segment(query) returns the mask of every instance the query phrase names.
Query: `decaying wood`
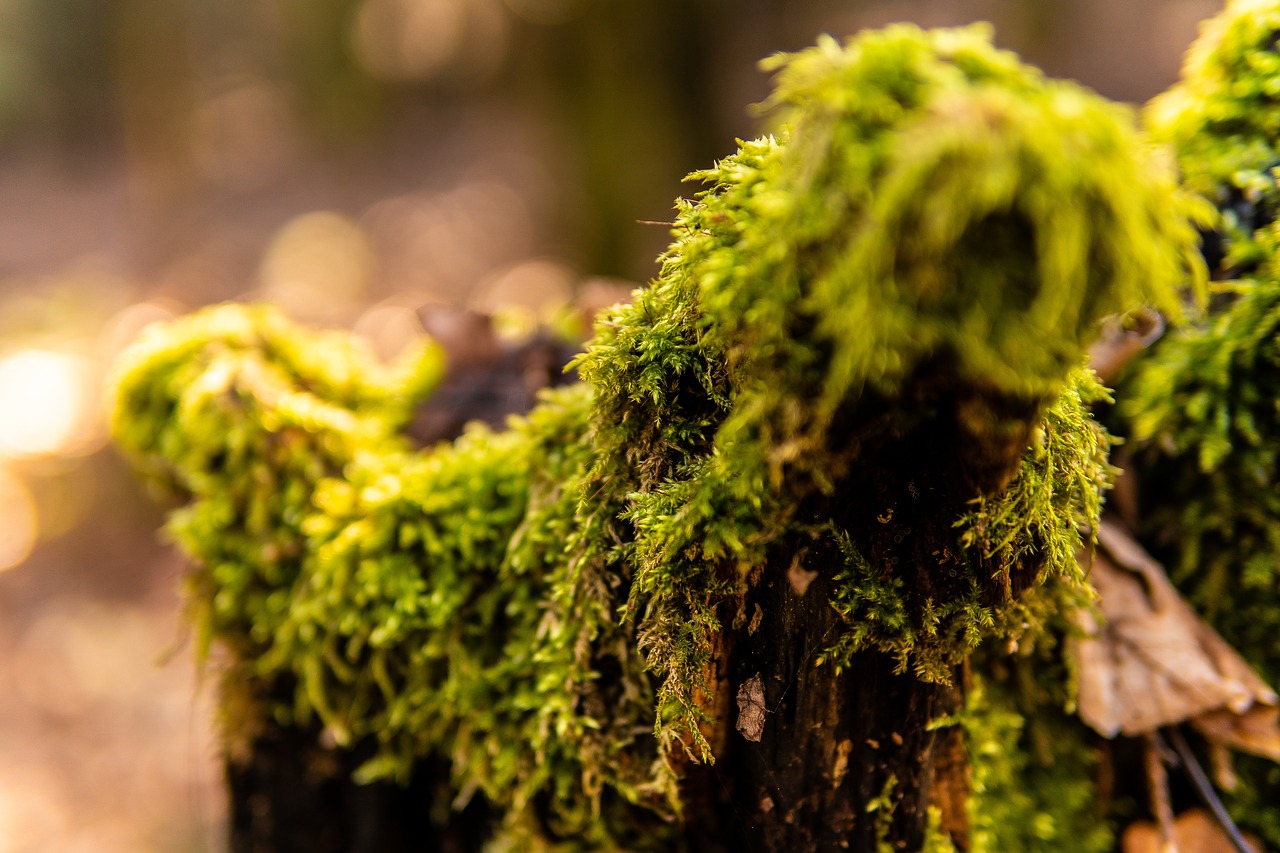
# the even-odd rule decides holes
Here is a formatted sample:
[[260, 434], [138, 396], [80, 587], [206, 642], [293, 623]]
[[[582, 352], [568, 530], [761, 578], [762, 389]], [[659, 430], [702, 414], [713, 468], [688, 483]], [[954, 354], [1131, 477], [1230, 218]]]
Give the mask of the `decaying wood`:
[[461, 434], [466, 422], [479, 421], [500, 429], [510, 415], [524, 413], [534, 407], [539, 390], [576, 381], [576, 373], [565, 373], [565, 366], [580, 347], [542, 332], [521, 340], [503, 338], [496, 332], [491, 316], [433, 304], [419, 310], [422, 326], [446, 352], [447, 370], [439, 386], [417, 408], [406, 433], [421, 444], [428, 445], [450, 440]]
[[[715, 764], [686, 766], [681, 795], [701, 816], [684, 829], [689, 848], [702, 851], [755, 850], [762, 851], [875, 850], [882, 833], [889, 833], [897, 850], [919, 850], [933, 805], [950, 818], [963, 810], [946, 807], [967, 800], [967, 763], [944, 747], [953, 739], [960, 741], [958, 727], [929, 725], [959, 712], [963, 697], [958, 687], [922, 682], [909, 673], [898, 673], [893, 657], [869, 650], [854, 654], [844, 669], [814, 663], [828, 646], [837, 616], [830, 604], [832, 578], [843, 557], [832, 542], [810, 547], [800, 570], [817, 573], [802, 595], [789, 576], [798, 547], [781, 547], [770, 559], [760, 583], [750, 591], [734, 644], [726, 645], [723, 684], [730, 713], [721, 728], [731, 735], [718, 744]], [[943, 826], [963, 845], [966, 828], [959, 817]], [[884, 803], [882, 808], [868, 812], [867, 803]]]

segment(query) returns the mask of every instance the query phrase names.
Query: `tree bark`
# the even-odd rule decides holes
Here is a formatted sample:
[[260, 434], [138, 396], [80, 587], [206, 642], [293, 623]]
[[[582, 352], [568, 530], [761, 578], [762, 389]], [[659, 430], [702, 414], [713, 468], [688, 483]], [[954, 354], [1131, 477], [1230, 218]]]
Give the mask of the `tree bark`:
[[[459, 811], [451, 810], [455, 794], [449, 784], [449, 764], [442, 759], [417, 761], [407, 785], [385, 780], [360, 785], [352, 776], [374, 752], [374, 743], [361, 743], [348, 750], [325, 745], [319, 725], [295, 726], [267, 720], [242, 753], [227, 756], [225, 770], [230, 803], [229, 846], [232, 853], [462, 853], [480, 849], [491, 832], [493, 814], [482, 796], [477, 795]], [[290, 685], [276, 684], [273, 691], [277, 703], [288, 703], [293, 691]]]
[[[725, 686], [734, 695], [754, 676], [763, 682], [766, 718], [758, 743], [727, 726], [716, 764], [688, 768], [687, 800], [700, 805], [701, 813], [689, 817], [689, 835], [695, 849], [876, 851], [878, 841], [887, 840], [897, 849], [919, 850], [936, 788], [957, 783], [951, 766], [941, 775], [938, 770], [953, 743], [949, 729], [931, 729], [929, 724], [959, 709], [960, 693], [956, 688], [922, 682], [909, 673], [895, 673], [896, 664], [887, 654], [871, 651], [857, 653], [843, 670], [815, 664], [835, 626], [836, 617], [826, 597], [837, 554], [811, 554], [799, 571], [820, 571], [803, 591], [795, 580], [797, 562], [780, 555], [748, 599], [747, 610], [762, 614], [755, 632], [745, 630], [726, 661]], [[869, 811], [866, 804], [878, 801], [883, 806]]]

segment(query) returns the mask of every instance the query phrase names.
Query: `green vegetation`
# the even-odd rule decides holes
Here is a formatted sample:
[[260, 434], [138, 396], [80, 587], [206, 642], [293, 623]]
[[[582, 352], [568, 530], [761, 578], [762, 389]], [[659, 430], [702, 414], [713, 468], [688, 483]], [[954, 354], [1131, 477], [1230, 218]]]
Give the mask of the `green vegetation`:
[[1266, 259], [1268, 250], [1255, 240], [1254, 231], [1272, 219], [1280, 207], [1274, 169], [1280, 165], [1280, 77], [1280, 6], [1271, 0], [1233, 0], [1222, 13], [1207, 22], [1201, 36], [1188, 52], [1180, 82], [1152, 101], [1144, 116], [1154, 138], [1173, 147], [1184, 185], [1214, 203], [1222, 215], [1224, 270], [1249, 271]]
[[[597, 820], [621, 796], [663, 812], [668, 777], [657, 765], [656, 746], [635, 723], [653, 713], [652, 695], [633, 646], [586, 609], [567, 619], [563, 608], [585, 606], [596, 591], [572, 582], [576, 567], [562, 552], [580, 496], [571, 487], [585, 466], [586, 388], [561, 393], [503, 434], [477, 428], [451, 445], [415, 452], [394, 434], [439, 370], [432, 350], [389, 373], [348, 341], [299, 329], [268, 309], [222, 306], [158, 330], [132, 350], [121, 366], [116, 432], [119, 443], [152, 478], [189, 501], [171, 517], [168, 531], [197, 564], [190, 599], [203, 634], [228, 645], [237, 664], [226, 683], [226, 705], [288, 723], [318, 716], [337, 745], [375, 737], [382, 750], [360, 770], [365, 778], [406, 775], [413, 758], [434, 752], [451, 757], [460, 790], [478, 790], [509, 809], [515, 827], [533, 794], [549, 790], [557, 800], [551, 829], [595, 847], [608, 846], [608, 822]], [[255, 709], [245, 687], [286, 676], [299, 685], [292, 706]], [[598, 695], [592, 670], [613, 654], [632, 681], [607, 698]], [[252, 731], [253, 719], [230, 720], [233, 736]]]
[[1020, 850], [1048, 853], [1106, 853], [1114, 849], [1116, 832], [1105, 819], [1106, 804], [1100, 802], [1095, 784], [1098, 770], [1098, 752], [1080, 723], [1064, 711], [1062, 688], [1037, 696], [1029, 708], [1026, 697], [1016, 700], [997, 684], [977, 684], [971, 689], [962, 720], [974, 769], [973, 794], [970, 803], [972, 852], [979, 853]]
[[[1152, 103], [1147, 115], [1156, 135], [1173, 146], [1185, 184], [1220, 208], [1219, 235], [1208, 242], [1212, 251], [1220, 241], [1222, 254], [1208, 316], [1166, 337], [1125, 379], [1119, 389], [1121, 431], [1132, 440], [1132, 464], [1140, 490], [1143, 541], [1168, 564], [1175, 582], [1194, 607], [1274, 685], [1280, 680], [1280, 654], [1275, 639], [1280, 627], [1280, 495], [1277, 485], [1277, 453], [1280, 442], [1280, 231], [1272, 221], [1280, 207], [1276, 168], [1280, 163], [1280, 4], [1272, 0], [1236, 0], [1208, 25], [1189, 53], [1181, 82]], [[1280, 844], [1280, 771], [1273, 762], [1248, 757], [1239, 763], [1240, 785], [1229, 801], [1239, 821], [1274, 845]]]
[[[833, 651], [837, 658], [866, 645], [892, 651], [926, 678], [939, 679], [1003, 619], [988, 604], [988, 577], [1022, 571], [1038, 582], [1055, 575], [1077, 582], [1073, 511], [1096, 510], [1102, 451], [1078, 399], [1086, 380], [1068, 381], [1100, 315], [1149, 301], [1177, 311], [1176, 286], [1186, 281], [1193, 235], [1170, 179], [1140, 161], [1136, 134], [1119, 120], [1119, 109], [1066, 84], [1051, 82], [990, 46], [982, 29], [932, 33], [899, 26], [839, 47], [832, 41], [772, 64], [783, 67], [772, 103], [790, 123], [785, 137], [754, 142], [697, 177], [713, 186], [695, 203], [683, 202], [659, 282], [607, 319], [578, 366], [598, 391], [595, 416], [601, 505], [623, 510], [633, 525], [631, 611], [643, 600], [641, 642], [664, 680], [659, 699], [696, 718], [696, 699], [723, 597], [740, 591], [769, 544], [796, 530], [794, 514], [812, 495], [873, 482], [864, 443], [907, 436], [941, 409], [937, 390], [973, 387], [975, 397], [958, 416], [976, 446], [1013, 441], [1012, 465], [987, 486], [998, 493], [1016, 471], [1031, 436], [1020, 430], [1070, 387], [1036, 452], [1051, 460], [965, 516], [971, 525], [953, 558], [970, 583], [961, 599], [908, 601], [900, 578], [862, 569], [858, 541], [844, 545], [850, 564], [837, 605], [852, 623]], [[987, 528], [1020, 518], [1043, 519], [1044, 530]]]
[[[839, 668], [859, 649], [880, 649], [923, 680], [945, 681], [982, 641], [1035, 635], [1045, 618], [1089, 595], [1076, 562], [1077, 524], [1097, 519], [1109, 443], [1086, 410], [1103, 392], [1080, 363], [1099, 317], [1150, 302], [1176, 315], [1180, 289], [1199, 271], [1187, 201], [1148, 156], [1125, 111], [1072, 85], [1050, 81], [991, 46], [983, 28], [928, 33], [904, 26], [776, 59], [780, 129], [693, 177], [708, 186], [695, 201], [679, 202], [674, 242], [653, 285], [605, 316], [577, 365], [586, 383], [553, 395], [503, 433], [475, 429], [453, 444], [414, 451], [395, 433], [439, 369], [429, 351], [387, 372], [345, 339], [300, 330], [264, 308], [219, 307], [155, 331], [119, 365], [116, 439], [144, 474], [184, 501], [168, 528], [195, 563], [191, 602], [203, 635], [228, 647], [235, 663], [225, 705], [252, 717], [299, 722], [319, 718], [338, 745], [373, 737], [382, 748], [362, 776], [404, 776], [415, 757], [447, 756], [460, 792], [479, 791], [508, 814], [507, 833], [578, 839], [585, 847], [669, 847], [681, 806], [676, 782], [684, 759], [713, 761], [714, 685], [708, 675], [725, 622], [737, 615], [769, 556], [820, 539], [839, 549], [830, 602], [841, 620], [824, 662]], [[997, 719], [972, 754], [977, 763], [996, 759], [988, 741], [1012, 742], [1019, 724]], [[297, 683], [289, 706], [258, 706], [254, 684]], [[977, 778], [996, 791], [1021, 769], [1017, 757]], [[1055, 805], [1028, 803], [1027, 821]]]
[[[1142, 496], [1142, 531], [1150, 545], [1164, 557], [1180, 590], [1196, 608], [1272, 685], [1280, 682], [1280, 608], [1280, 491], [1277, 487], [1277, 455], [1280, 443], [1280, 270], [1275, 267], [1278, 233], [1273, 225], [1253, 236], [1269, 259], [1254, 277], [1221, 288], [1222, 307], [1208, 320], [1169, 338], [1137, 368], [1123, 387], [1122, 409], [1135, 442], [1134, 460]], [[1280, 796], [1280, 773], [1272, 762], [1251, 758], [1242, 764], [1239, 797], [1253, 806], [1238, 813], [1242, 823], [1280, 845], [1280, 824], [1274, 806]]]

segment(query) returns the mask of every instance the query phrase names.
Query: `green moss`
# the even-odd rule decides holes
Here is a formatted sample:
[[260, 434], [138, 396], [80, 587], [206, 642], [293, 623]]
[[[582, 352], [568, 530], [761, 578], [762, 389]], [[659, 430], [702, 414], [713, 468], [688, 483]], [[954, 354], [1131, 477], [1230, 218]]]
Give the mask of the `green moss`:
[[1107, 853], [1115, 848], [1115, 833], [1098, 798], [1096, 783], [1099, 755], [1083, 726], [1046, 695], [1020, 697], [998, 681], [985, 686], [980, 680], [971, 687], [961, 719], [974, 772], [969, 809], [972, 853], [997, 853], [1020, 850], [1048, 853]]
[[[1280, 486], [1276, 460], [1280, 446], [1280, 280], [1270, 263], [1255, 280], [1236, 284], [1231, 302], [1210, 321], [1167, 339], [1125, 385], [1122, 411], [1129, 417], [1143, 497], [1142, 535], [1171, 568], [1173, 579], [1195, 608], [1273, 684], [1280, 682], [1280, 649], [1274, 640], [1280, 630]], [[1280, 797], [1280, 775], [1264, 761], [1248, 761], [1240, 800], [1254, 805], [1241, 810], [1240, 819], [1275, 844], [1280, 844], [1280, 827], [1272, 806]], [[1274, 235], [1267, 235], [1262, 244], [1274, 253]]]
[[[1220, 208], [1226, 247], [1224, 270], [1241, 278], [1217, 284], [1211, 317], [1165, 338], [1128, 376], [1119, 390], [1121, 430], [1130, 436], [1140, 492], [1143, 542], [1169, 566], [1174, 580], [1196, 609], [1274, 685], [1280, 677], [1280, 656], [1274, 639], [1280, 628], [1280, 491], [1277, 487], [1277, 453], [1280, 449], [1280, 343], [1280, 232], [1272, 221], [1280, 207], [1276, 168], [1280, 163], [1280, 4], [1272, 0], [1233, 2], [1208, 24], [1187, 58], [1182, 81], [1150, 106], [1147, 117], [1158, 136], [1174, 145], [1185, 183]], [[1280, 774], [1273, 763], [1246, 757], [1239, 766], [1242, 784], [1228, 800], [1237, 819], [1272, 845], [1280, 844], [1280, 826], [1273, 804], [1280, 800]]]
[[[169, 529], [196, 564], [192, 601], [204, 634], [229, 647], [245, 684], [297, 684], [291, 703], [258, 711], [286, 723], [319, 719], [338, 744], [372, 739], [381, 747], [362, 777], [403, 776], [417, 757], [448, 757], [460, 792], [479, 791], [507, 813], [502, 838], [601, 848], [670, 846], [681, 753], [711, 761], [709, 672], [715, 640], [774, 550], [818, 534], [845, 554], [831, 602], [843, 624], [828, 656], [838, 666], [857, 648], [886, 650], [922, 678], [940, 680], [985, 637], [1014, 636], [1084, 590], [1074, 559], [1077, 521], [1097, 517], [1106, 443], [1085, 408], [1100, 391], [1079, 364], [1099, 316], [1147, 301], [1176, 312], [1178, 289], [1199, 272], [1184, 200], [1147, 156], [1124, 111], [1071, 85], [1051, 82], [992, 46], [981, 28], [930, 33], [898, 27], [774, 60], [780, 80], [773, 104], [787, 125], [694, 177], [708, 185], [696, 201], [680, 202], [674, 240], [656, 283], [604, 318], [578, 366], [587, 384], [551, 396], [504, 432], [475, 429], [451, 445], [413, 451], [395, 433], [439, 367], [429, 354], [388, 373], [347, 342], [295, 328], [264, 308], [217, 308], [156, 332], [121, 362], [115, 433], [140, 470], [184, 499]], [[936, 531], [901, 565], [889, 556], [914, 511]]]
[[1151, 102], [1144, 117], [1155, 139], [1173, 145], [1184, 184], [1220, 208], [1226, 246], [1225, 269], [1251, 269], [1265, 258], [1264, 252], [1254, 239], [1253, 231], [1273, 218], [1280, 209], [1275, 170], [1280, 164], [1280, 49], [1276, 46], [1280, 27], [1280, 4], [1272, 0], [1232, 0], [1221, 13], [1205, 23], [1199, 38], [1187, 54], [1180, 82]]
[[[1193, 599], [1216, 626], [1239, 621], [1242, 629], [1254, 620], [1249, 612], [1240, 612], [1230, 596], [1236, 589], [1247, 594], [1273, 590], [1280, 559], [1280, 494], [1276, 487], [1280, 421], [1275, 403], [1280, 391], [1280, 279], [1267, 278], [1241, 285], [1236, 299], [1208, 324], [1181, 332], [1164, 343], [1153, 357], [1143, 362], [1128, 387], [1123, 411], [1129, 415], [1133, 437], [1141, 446], [1144, 474], [1168, 496], [1151, 507], [1147, 523], [1155, 541], [1167, 547], [1176, 540], [1175, 577], [1179, 582], [1194, 575], [1199, 580]], [[1262, 624], [1248, 632], [1249, 646], [1261, 646], [1266, 628]]]
[[[1096, 523], [1101, 507], [1101, 493], [1113, 474], [1107, 462], [1109, 439], [1089, 414], [1089, 404], [1107, 397], [1089, 370], [1074, 373], [1066, 391], [1049, 409], [1031, 450], [1022, 457], [1017, 476], [1000, 492], [975, 498], [969, 511], [956, 520], [956, 546], [967, 587], [960, 596], [924, 599], [919, 618], [912, 618], [901, 580], [875, 570], [855, 548], [847, 532], [835, 532], [846, 560], [832, 601], [847, 629], [822, 659], [843, 667], [853, 653], [871, 647], [897, 658], [901, 671], [909, 668], [922, 680], [941, 681], [983, 643], [994, 639], [1031, 640], [1042, 630], [1045, 615], [1065, 613], [1092, 600], [1076, 555], [1083, 543], [1078, 525]], [[1007, 587], [1012, 583], [1011, 573], [1026, 573], [1030, 565], [1035, 575], [1026, 583], [1038, 595], [1008, 595], [1002, 608], [992, 607], [984, 581]]]
[[115, 406], [112, 426], [116, 442], [143, 475], [160, 490], [190, 502], [169, 520], [170, 535], [202, 564], [193, 582], [199, 589], [192, 599], [202, 636], [231, 641], [237, 654], [247, 654], [284, 619], [288, 602], [280, 592], [296, 581], [303, 552], [303, 521], [310, 510], [312, 489], [324, 478], [339, 476], [357, 450], [390, 451], [404, 446], [395, 434], [412, 410], [413, 400], [431, 388], [440, 372], [441, 360], [433, 349], [411, 354], [402, 364], [387, 370], [345, 334], [298, 335], [296, 327], [271, 309], [224, 307], [199, 314], [168, 327], [154, 327], [116, 365]]
[[[510, 828], [527, 824], [526, 806], [535, 795], [550, 792], [556, 801], [542, 829], [597, 849], [614, 844], [609, 816], [635, 801], [662, 815], [675, 808], [653, 744], [634, 723], [652, 713], [653, 697], [630, 637], [622, 640], [610, 607], [581, 608], [603, 594], [573, 580], [577, 565], [563, 559], [580, 495], [570, 487], [591, 456], [584, 441], [589, 396], [583, 386], [548, 398], [539, 409], [501, 434], [477, 428], [451, 445], [415, 452], [393, 434], [437, 361], [430, 355], [398, 378], [382, 375], [373, 359], [346, 345], [338, 352], [347, 370], [326, 372], [315, 366], [335, 351], [332, 337], [297, 328], [267, 309], [226, 306], [195, 315], [155, 333], [128, 354], [117, 388], [116, 435], [145, 471], [183, 493], [188, 504], [173, 514], [168, 530], [197, 564], [191, 596], [203, 634], [227, 644], [240, 664], [233, 675], [259, 683], [297, 683], [293, 704], [262, 710], [282, 723], [319, 719], [339, 746], [372, 737], [381, 749], [360, 771], [362, 778], [405, 777], [415, 757], [448, 755], [460, 791], [477, 790], [508, 809]], [[608, 698], [596, 695], [595, 672], [611, 657], [624, 678]], [[655, 829], [648, 843], [629, 838], [628, 847], [661, 846], [662, 832]]]
[[[982, 28], [928, 33], [903, 26], [775, 60], [780, 82], [771, 103], [790, 124], [780, 136], [754, 141], [697, 178], [710, 185], [695, 202], [680, 203], [673, 245], [655, 285], [605, 319], [578, 367], [597, 388], [593, 436], [600, 451], [593, 473], [605, 512], [623, 512], [635, 531], [625, 555], [635, 566], [630, 603], [649, 662], [662, 675], [660, 729], [681, 718], [704, 758], [697, 699], [723, 602], [740, 593], [768, 546], [798, 529], [792, 513], [813, 496], [855, 486], [867, 465], [858, 436], [873, 431], [904, 436], [930, 416], [938, 388], [970, 387], [978, 399], [1012, 401], [1015, 417], [979, 403], [965, 425], [978, 445], [1012, 439], [1013, 469], [1024, 449], [1015, 436], [1062, 394], [1100, 315], [1148, 301], [1177, 312], [1176, 290], [1200, 270], [1183, 200], [1167, 176], [1149, 162], [1120, 109], [1069, 85], [1051, 82], [990, 45]], [[855, 562], [838, 606], [851, 617], [885, 605], [878, 625], [856, 619], [837, 653], [872, 643], [910, 657], [922, 630], [939, 638], [913, 667], [924, 676], [941, 677], [939, 661], [955, 659], [1004, 617], [990, 608], [919, 600], [898, 608], [901, 579], [879, 567], [874, 598]], [[1048, 572], [1077, 573], [1067, 555], [1076, 541], [1064, 503], [1049, 510], [1040, 496], [1037, 509], [1058, 514], [1050, 538], [1032, 545], [1025, 535], [999, 544], [1013, 554], [1049, 548]], [[1099, 465], [1096, 435], [1088, 426], [1084, 435], [1063, 438], [1076, 457], [1055, 471], [1068, 504]], [[989, 581], [975, 572], [973, 603]], [[964, 644], [951, 654], [940, 647], [958, 636]], [[897, 423], [875, 423], [887, 411], [897, 411]], [[978, 512], [999, 515], [1000, 497]], [[1069, 430], [1084, 426], [1078, 406]]]
[[[972, 772], [970, 796], [967, 805], [969, 853], [1005, 853], [1009, 851], [1036, 851], [1040, 853], [1110, 853], [1116, 847], [1115, 817], [1098, 788], [1102, 752], [1084, 725], [1064, 708], [1070, 691], [1063, 675], [1061, 658], [1044, 644], [1013, 656], [994, 654], [991, 648], [979, 654], [985, 675], [972, 677], [962, 713], [939, 724], [958, 722], [963, 729]], [[955, 853], [955, 846], [938, 825], [940, 814], [931, 814], [923, 853]]]

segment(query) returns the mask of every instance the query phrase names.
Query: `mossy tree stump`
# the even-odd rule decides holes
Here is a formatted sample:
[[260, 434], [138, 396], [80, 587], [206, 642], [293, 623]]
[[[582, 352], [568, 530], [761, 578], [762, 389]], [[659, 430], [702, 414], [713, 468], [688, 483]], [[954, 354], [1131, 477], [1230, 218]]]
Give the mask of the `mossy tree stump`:
[[400, 431], [440, 371], [432, 351], [383, 369], [344, 337], [302, 331], [265, 308], [218, 307], [153, 332], [121, 360], [115, 436], [143, 474], [181, 501], [168, 530], [194, 562], [190, 601], [202, 638], [227, 650], [223, 702], [240, 850], [318, 850], [318, 826], [334, 826], [338, 850], [509, 849], [1004, 850], [1042, 814], [1069, 850], [1089, 817], [1088, 796], [1004, 795], [1030, 758], [975, 752], [974, 743], [1016, 742], [1021, 723], [980, 706], [967, 666], [978, 651], [1010, 670], [1043, 653], [1090, 594], [1074, 554], [1099, 513], [1108, 442], [1087, 408], [1104, 394], [1082, 362], [1100, 317], [1151, 303], [1173, 316], [1200, 268], [1190, 202], [1149, 154], [1125, 111], [1070, 84], [1053, 82], [992, 46], [982, 28], [926, 33], [904, 25], [774, 60], [780, 129], [695, 176], [707, 186], [696, 201], [679, 201], [674, 240], [655, 283], [604, 316], [576, 365], [584, 382], [552, 393], [503, 432], [474, 428], [453, 442], [416, 450]]

